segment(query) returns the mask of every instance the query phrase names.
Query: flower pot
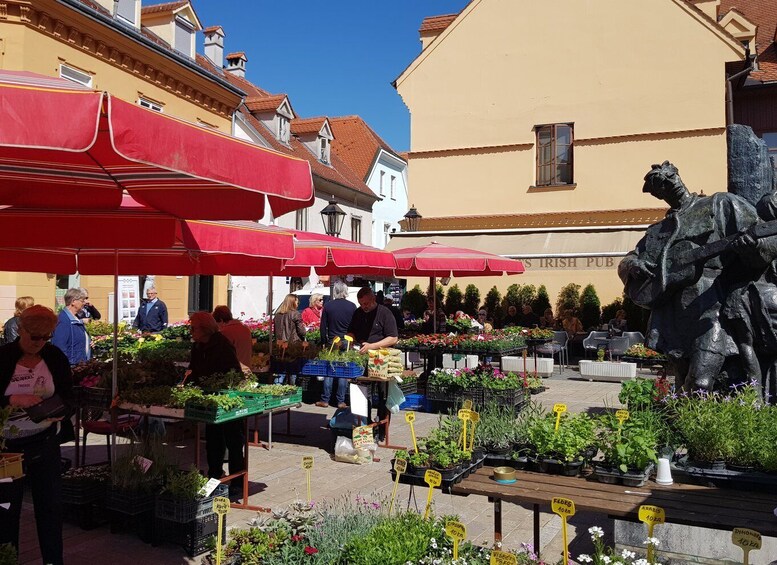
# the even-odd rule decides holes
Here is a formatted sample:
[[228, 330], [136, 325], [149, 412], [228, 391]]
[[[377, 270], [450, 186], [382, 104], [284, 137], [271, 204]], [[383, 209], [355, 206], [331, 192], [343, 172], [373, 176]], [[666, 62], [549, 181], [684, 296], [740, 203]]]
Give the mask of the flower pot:
[[708, 469], [717, 471], [726, 470], [726, 464], [725, 460], [721, 459], [711, 461], [689, 460], [689, 465], [695, 467], [702, 469]]
[[618, 470], [613, 470], [612, 468], [595, 465], [595, 474], [599, 482], [607, 484], [619, 484], [621, 481], [621, 472]]
[[443, 481], [448, 481], [452, 480], [455, 476], [459, 474], [459, 469], [455, 467], [446, 469], [441, 468], [434, 466], [432, 468], [440, 473], [441, 477]]
[[631, 487], [642, 487], [646, 483], [655, 467], [652, 462], [642, 471], [630, 469], [624, 473], [618, 468], [614, 467], [595, 465], [595, 473], [599, 482], [610, 484], [620, 484]]
[[726, 468], [731, 471], [746, 473], [753, 472], [755, 468], [750, 465], [740, 465], [732, 463], [727, 463]]
[[556, 474], [566, 476], [578, 476], [583, 466], [583, 461], [564, 462], [556, 459], [543, 458], [538, 460], [538, 464], [540, 472], [551, 474]]

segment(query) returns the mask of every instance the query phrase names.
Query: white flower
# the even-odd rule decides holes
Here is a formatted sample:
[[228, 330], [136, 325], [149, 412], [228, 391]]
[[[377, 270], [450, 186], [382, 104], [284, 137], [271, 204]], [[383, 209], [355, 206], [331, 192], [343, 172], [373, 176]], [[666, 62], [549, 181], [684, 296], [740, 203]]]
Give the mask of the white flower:
[[590, 535], [591, 533], [592, 539], [596, 539], [601, 538], [604, 534], [602, 528], [597, 526], [590, 527], [588, 531]]
[[642, 558], [633, 562], [633, 565], [650, 565], [646, 558]]
[[611, 562], [611, 558], [610, 557], [605, 555], [601, 557], [602, 562], [606, 565], [610, 563]]
[[622, 549], [621, 556], [625, 559], [631, 559], [635, 557], [636, 556], [635, 552], [632, 552], [626, 549]]
[[578, 561], [582, 563], [589, 563], [593, 562], [593, 560], [589, 555], [585, 554], [582, 554], [578, 556]]
[[660, 541], [658, 538], [652, 537], [648, 537], [643, 543], [646, 545], [652, 545], [656, 547], [660, 545]]

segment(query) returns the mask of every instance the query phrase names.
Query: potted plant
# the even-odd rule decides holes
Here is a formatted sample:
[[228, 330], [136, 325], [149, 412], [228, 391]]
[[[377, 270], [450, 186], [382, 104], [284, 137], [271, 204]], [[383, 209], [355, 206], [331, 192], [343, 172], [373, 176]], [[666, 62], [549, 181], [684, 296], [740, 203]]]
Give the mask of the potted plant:
[[612, 413], [603, 415], [600, 419], [600, 427], [597, 445], [604, 455], [603, 461], [594, 467], [599, 482], [612, 483], [622, 482], [626, 486], [640, 487], [647, 481], [654, 466], [657, 462], [657, 451], [665, 424], [660, 415], [649, 411], [631, 412], [629, 419], [621, 425]]
[[214, 497], [226, 495], [228, 488], [224, 485], [220, 485], [211, 493], [205, 496], [202, 490], [208, 481], [193, 465], [188, 471], [177, 471], [169, 475], [165, 486], [156, 498], [155, 509], [155, 518], [180, 523], [186, 523], [191, 522], [212, 512], [212, 502]]
[[[23, 476], [22, 461], [22, 453], [0, 453], [0, 474], [0, 478], [12, 478], [14, 481]], [[6, 426], [11, 415], [16, 409], [12, 406], [8, 405], [0, 409], [0, 452], [4, 450], [6, 441], [5, 432]]]
[[501, 406], [490, 402], [479, 413], [479, 421], [475, 429], [475, 446], [483, 448], [486, 452], [486, 463], [495, 466], [505, 464], [509, 460], [516, 433], [515, 415], [512, 407]]
[[561, 417], [558, 429], [556, 429], [556, 414], [550, 414], [532, 421], [528, 431], [529, 442], [535, 447], [538, 469], [543, 472], [573, 476], [579, 474], [585, 461], [593, 456], [592, 449], [596, 439], [594, 422], [588, 415], [583, 413], [571, 415], [564, 413]]

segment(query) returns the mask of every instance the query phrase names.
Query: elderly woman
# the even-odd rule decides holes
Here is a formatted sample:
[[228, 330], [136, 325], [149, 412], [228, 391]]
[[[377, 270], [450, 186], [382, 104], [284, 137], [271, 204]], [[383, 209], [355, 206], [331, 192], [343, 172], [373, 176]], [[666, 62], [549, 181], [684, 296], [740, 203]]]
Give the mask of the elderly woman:
[[324, 300], [322, 294], [312, 294], [310, 297], [309, 307], [303, 310], [301, 317], [304, 324], [309, 327], [312, 326], [320, 326]]
[[84, 288], [72, 288], [67, 290], [64, 296], [65, 308], [60, 312], [52, 340], [52, 343], [64, 352], [72, 366], [82, 362], [88, 361], [91, 357], [90, 339], [84, 321], [76, 316], [83, 309], [88, 299], [88, 294]]
[[[14, 413], [2, 433], [7, 438], [6, 451], [23, 453], [26, 479], [31, 489], [38, 537], [43, 563], [61, 565], [63, 561], [60, 450], [57, 432], [59, 418], [34, 422], [23, 411], [57, 394], [67, 408], [71, 400], [71, 375], [70, 364], [62, 351], [48, 342], [57, 324], [57, 317], [51, 309], [38, 305], [29, 307], [21, 313], [19, 323], [19, 339], [0, 348], [0, 407], [13, 406], [20, 410]], [[21, 496], [17, 501], [12, 501], [7, 518], [0, 520], [0, 543], [11, 543], [18, 547]]]
[[6, 321], [3, 328], [3, 337], [1, 343], [12, 343], [19, 335], [18, 329], [20, 314], [27, 308], [34, 305], [34, 298], [30, 296], [23, 296], [16, 299], [14, 316]]
[[[193, 344], [191, 351], [191, 358], [187, 380], [198, 385], [202, 378], [218, 373], [225, 373], [232, 370], [241, 372], [241, 367], [232, 344], [219, 330], [218, 324], [213, 316], [208, 312], [196, 312], [190, 315], [190, 328]], [[243, 425], [242, 420], [234, 420], [219, 424], [206, 424], [205, 428], [208, 477], [219, 479], [223, 476], [223, 463], [225, 451], [229, 449], [229, 474], [234, 474], [245, 469], [243, 450], [244, 446]], [[241, 496], [242, 479], [233, 479], [230, 488], [230, 497]]]

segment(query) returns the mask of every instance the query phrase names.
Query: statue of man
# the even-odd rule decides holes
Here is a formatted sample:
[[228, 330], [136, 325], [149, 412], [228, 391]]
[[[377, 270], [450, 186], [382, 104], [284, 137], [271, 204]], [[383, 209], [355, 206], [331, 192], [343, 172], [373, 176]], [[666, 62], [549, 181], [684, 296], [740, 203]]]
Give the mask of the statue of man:
[[672, 364], [677, 386], [689, 390], [710, 390], [721, 371], [726, 357], [739, 354], [729, 329], [721, 320], [720, 314], [728, 293], [761, 273], [770, 260], [761, 256], [757, 239], [745, 232], [759, 221], [755, 208], [741, 197], [728, 193], [716, 193], [710, 196], [699, 196], [688, 191], [681, 179], [675, 166], [667, 161], [660, 165], [654, 165], [645, 177], [643, 191], [669, 204], [670, 208], [663, 220], [649, 227], [635, 249], [624, 258], [617, 269], [628, 295], [636, 304], [651, 309], [646, 346], [667, 354]]

